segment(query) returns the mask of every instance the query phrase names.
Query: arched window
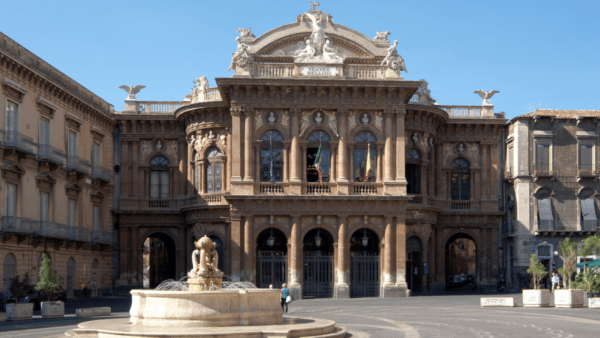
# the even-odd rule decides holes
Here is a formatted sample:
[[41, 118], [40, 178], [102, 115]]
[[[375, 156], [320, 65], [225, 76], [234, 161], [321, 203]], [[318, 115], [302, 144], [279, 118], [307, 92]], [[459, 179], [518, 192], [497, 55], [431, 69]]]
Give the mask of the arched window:
[[375, 135], [368, 131], [364, 131], [357, 134], [354, 139], [355, 143], [353, 158], [353, 170], [352, 172], [355, 182], [374, 182], [376, 179], [377, 165], [376, 154], [377, 156], [376, 141], [377, 141]]
[[454, 160], [452, 164], [451, 181], [451, 200], [470, 200], [470, 165], [468, 161], [459, 157], [458, 159]]
[[157, 156], [152, 159], [150, 163], [151, 167], [150, 178], [150, 199], [169, 199], [169, 167], [168, 169], [169, 162], [167, 158], [163, 156]]
[[270, 130], [263, 134], [261, 138], [260, 163], [260, 176], [261, 182], [269, 182], [274, 180], [276, 182], [281, 182], [283, 179], [283, 137], [278, 131]]
[[307, 182], [319, 182], [321, 177], [322, 182], [330, 182], [330, 165], [331, 160], [330, 143], [329, 145], [330, 138], [327, 133], [320, 131], [314, 131], [309, 135], [306, 156], [306, 166]]
[[407, 194], [421, 194], [421, 168], [420, 163], [421, 159], [421, 155], [418, 150], [413, 148], [407, 151], [406, 156], [407, 157], [406, 164], [406, 178], [408, 183], [407, 186]]
[[208, 161], [206, 170], [207, 182], [207, 193], [220, 193], [222, 190], [222, 169], [223, 165], [222, 160], [222, 154], [219, 148], [215, 147], [211, 147], [207, 152], [207, 159]]
[[4, 290], [8, 292], [8, 288], [10, 283], [10, 277], [11, 279], [14, 275], [16, 271], [16, 261], [14, 255], [13, 255], [9, 253], [5, 256], [4, 260], [3, 269], [3, 278]]

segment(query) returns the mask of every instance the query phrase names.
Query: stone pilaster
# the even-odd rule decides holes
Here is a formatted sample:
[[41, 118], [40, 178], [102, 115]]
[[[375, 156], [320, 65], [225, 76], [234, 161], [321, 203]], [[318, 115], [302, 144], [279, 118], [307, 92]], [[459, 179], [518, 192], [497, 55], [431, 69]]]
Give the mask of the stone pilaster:
[[393, 113], [391, 110], [384, 110], [385, 126], [385, 133], [384, 166], [384, 183], [393, 182], [394, 179], [392, 170], [393, 166], [393, 147], [392, 145], [393, 123], [392, 119]]
[[241, 119], [242, 107], [233, 107], [230, 109], [232, 117], [232, 123], [231, 146], [232, 150], [230, 155], [232, 159], [232, 173], [231, 182], [238, 182], [242, 180], [241, 163], [240, 159], [241, 157]]
[[348, 152], [347, 148], [348, 126], [348, 109], [338, 109], [337, 113], [339, 129], [339, 142], [337, 152], [338, 157], [336, 166], [337, 168], [337, 175], [338, 195], [348, 195], [349, 193], [348, 165]]
[[348, 226], [348, 219], [347, 215], [338, 216], [338, 259], [336, 263], [337, 283], [334, 290], [334, 298], [349, 298], [350, 296], [348, 280], [349, 260], [349, 249]]
[[405, 175], [405, 123], [406, 109], [395, 109], [396, 117], [396, 182], [400, 184], [397, 191], [401, 195], [406, 195], [406, 187], [407, 183]]
[[131, 158], [132, 170], [132, 181], [131, 179], [132, 187], [131, 192], [133, 196], [137, 196], [138, 198], [142, 198], [142, 195], [138, 192], [139, 178], [139, 141], [137, 138], [132, 140], [132, 154]]
[[231, 267], [230, 274], [231, 280], [236, 282], [241, 280], [241, 267], [242, 262], [241, 259], [241, 250], [243, 242], [241, 228], [242, 230], [242, 217], [238, 215], [233, 215], [229, 218], [231, 219], [230, 236], [230, 246], [231, 257], [230, 261]]
[[244, 216], [244, 267], [243, 280], [255, 283], [255, 270], [253, 265], [254, 259], [253, 231], [253, 220], [252, 216]]
[[291, 144], [291, 151], [290, 182], [295, 183], [301, 183], [300, 172], [300, 155], [299, 132], [299, 122], [301, 111], [300, 109], [295, 108], [290, 110], [291, 120], [291, 133], [292, 137]]
[[398, 290], [400, 296], [405, 296], [406, 294], [405, 290], [407, 290], [406, 275], [406, 219], [404, 215], [396, 216], [396, 281], [395, 286]]
[[302, 252], [302, 245], [300, 231], [301, 224], [300, 223], [301, 218], [294, 214], [291, 218], [292, 225], [291, 234], [291, 245], [288, 254], [289, 278], [289, 283], [288, 287], [293, 299], [302, 299], [302, 294], [301, 275], [302, 269], [300, 264], [300, 260]]
[[244, 162], [245, 160], [244, 169], [244, 181], [254, 181], [253, 148], [253, 143], [254, 115], [254, 110], [250, 108], [244, 108], [245, 121], [244, 146]]

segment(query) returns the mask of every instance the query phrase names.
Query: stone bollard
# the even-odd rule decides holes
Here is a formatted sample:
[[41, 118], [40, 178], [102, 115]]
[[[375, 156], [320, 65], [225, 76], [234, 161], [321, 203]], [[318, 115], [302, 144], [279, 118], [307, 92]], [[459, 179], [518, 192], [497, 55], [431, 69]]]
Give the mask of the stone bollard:
[[590, 309], [600, 309], [600, 298], [588, 298], [588, 304]]
[[273, 289], [273, 285], [271, 283], [269, 286], [269, 289]]
[[111, 308], [109, 307], [97, 307], [95, 308], [90, 308], [76, 309], [76, 317], [79, 318], [89, 317], [104, 316], [110, 316], [111, 314]]

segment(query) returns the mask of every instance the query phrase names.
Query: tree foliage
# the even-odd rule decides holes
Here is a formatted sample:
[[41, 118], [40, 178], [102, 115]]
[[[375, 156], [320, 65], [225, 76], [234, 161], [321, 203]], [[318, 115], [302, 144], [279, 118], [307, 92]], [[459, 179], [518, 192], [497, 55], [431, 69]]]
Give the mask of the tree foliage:
[[49, 301], [54, 301], [55, 294], [61, 290], [61, 288], [57, 281], [59, 277], [58, 276], [55, 270], [52, 269], [52, 262], [45, 253], [43, 253], [41, 267], [39, 272], [40, 280], [37, 284], [35, 288], [42, 293], [47, 297]]
[[536, 255], [534, 254], [533, 253], [530, 259], [530, 266], [527, 271], [529, 273], [533, 276], [534, 282], [534, 289], [539, 289], [539, 283], [540, 279], [547, 275], [548, 273], [543, 264], [538, 260]]
[[19, 303], [21, 299], [31, 292], [33, 287], [29, 283], [29, 276], [26, 272], [22, 279], [19, 274], [16, 272], [10, 280], [9, 291], [14, 298], [16, 303]]
[[569, 238], [567, 238], [561, 242], [559, 250], [563, 261], [563, 268], [559, 269], [559, 273], [563, 276], [563, 282], [565, 287], [572, 288], [572, 283], [571, 276], [576, 270], [576, 264], [578, 253], [578, 243], [573, 241]]

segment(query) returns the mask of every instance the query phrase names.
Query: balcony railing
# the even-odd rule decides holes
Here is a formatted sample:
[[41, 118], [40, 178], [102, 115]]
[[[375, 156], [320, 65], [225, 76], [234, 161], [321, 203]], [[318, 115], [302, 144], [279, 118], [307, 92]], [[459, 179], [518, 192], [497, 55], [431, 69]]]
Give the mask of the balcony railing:
[[68, 156], [67, 165], [67, 169], [71, 170], [75, 170], [89, 175], [90, 173], [90, 169], [91, 167], [89, 162], [77, 156]]
[[451, 209], [456, 210], [470, 210], [471, 208], [471, 203], [469, 202], [452, 202], [451, 205]]
[[45, 160], [50, 161], [56, 163], [60, 165], [64, 165], [66, 156], [64, 152], [57, 148], [53, 147], [49, 145], [38, 145], [38, 151], [37, 158], [40, 160]]
[[409, 200], [408, 204], [423, 204], [423, 197], [421, 196], [413, 196], [411, 200]]
[[598, 229], [598, 224], [600, 221], [596, 220], [584, 220], [583, 223], [583, 231], [591, 231], [596, 232]]
[[551, 231], [555, 230], [554, 227], [554, 220], [538, 220], [538, 227], [539, 231]]
[[137, 112], [140, 114], [159, 114], [172, 113], [176, 110], [182, 106], [182, 102], [178, 101], [137, 101]]
[[478, 118], [482, 117], [482, 106], [439, 106], [439, 108], [447, 112], [451, 118]]
[[92, 178], [95, 178], [103, 180], [107, 182], [110, 182], [112, 178], [112, 171], [109, 169], [99, 166], [92, 166]]
[[372, 183], [354, 183], [352, 191], [354, 195], [377, 195], [378, 193], [378, 184]]
[[148, 205], [150, 209], [169, 209], [169, 200], [150, 200]]
[[2, 145], [6, 148], [14, 148], [19, 149], [26, 152], [34, 153], [34, 147], [35, 143], [32, 138], [11, 130], [3, 131], [3, 138], [1, 141]]
[[2, 223], [1, 228], [3, 232], [15, 233], [26, 234], [32, 234], [34, 229], [34, 221], [28, 219], [12, 216], [1, 216]]
[[307, 183], [306, 186], [306, 194], [311, 195], [331, 195], [332, 193], [332, 185], [329, 183]]
[[86, 242], [90, 242], [90, 230], [79, 227], [73, 227], [68, 225], [45, 221], [36, 221], [29, 219], [11, 216], [1, 216], [2, 223], [0, 229], [4, 232], [37, 236], [63, 239], [75, 241]]
[[91, 234], [91, 241], [92, 243], [101, 244], [112, 244], [112, 234], [111, 232], [97, 231], [92, 231]]
[[274, 184], [260, 184], [259, 190], [260, 194], [283, 194], [284, 192], [284, 188], [282, 185]]

